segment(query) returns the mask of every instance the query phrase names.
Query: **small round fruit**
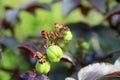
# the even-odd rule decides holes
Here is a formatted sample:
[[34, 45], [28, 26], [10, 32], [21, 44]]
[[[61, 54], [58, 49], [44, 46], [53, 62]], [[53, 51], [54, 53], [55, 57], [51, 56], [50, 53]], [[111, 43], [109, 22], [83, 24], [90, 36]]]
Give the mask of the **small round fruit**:
[[49, 62], [45, 61], [47, 62], [41, 64], [41, 62], [40, 64], [38, 60], [35, 66], [36, 71], [39, 73], [45, 74], [49, 72], [50, 70], [50, 66]]
[[48, 58], [51, 62], [59, 62], [63, 55], [63, 51], [62, 50], [59, 46], [55, 45], [53, 45], [51, 46], [46, 49], [46, 53]]
[[72, 35], [71, 31], [64, 31], [63, 36], [64, 40], [70, 41], [72, 39]]
[[90, 48], [90, 44], [86, 42], [83, 42], [82, 45], [83, 49], [89, 50], [88, 49]]

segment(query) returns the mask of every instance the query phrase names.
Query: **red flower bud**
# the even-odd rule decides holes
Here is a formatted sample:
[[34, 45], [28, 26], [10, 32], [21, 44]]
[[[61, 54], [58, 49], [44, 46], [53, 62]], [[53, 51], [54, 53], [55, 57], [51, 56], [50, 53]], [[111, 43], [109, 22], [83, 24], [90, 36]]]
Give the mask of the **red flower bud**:
[[58, 32], [54, 32], [54, 34], [56, 38], [60, 37], [60, 34]]
[[55, 28], [59, 28], [60, 25], [57, 23], [53, 24], [55, 25]]
[[44, 38], [48, 38], [48, 33], [44, 30], [42, 30], [41, 33]]
[[61, 23], [60, 28], [64, 28], [65, 26], [66, 25], [62, 24]]

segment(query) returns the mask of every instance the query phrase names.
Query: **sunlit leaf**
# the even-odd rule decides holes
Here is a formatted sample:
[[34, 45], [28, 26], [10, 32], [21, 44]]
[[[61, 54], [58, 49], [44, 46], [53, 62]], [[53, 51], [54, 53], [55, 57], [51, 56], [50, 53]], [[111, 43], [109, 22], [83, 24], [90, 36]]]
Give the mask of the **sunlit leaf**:
[[116, 66], [120, 71], [120, 57], [115, 61], [114, 66]]
[[0, 67], [12, 69], [15, 69], [17, 66], [18, 68], [18, 66], [20, 63], [19, 59], [20, 60], [19, 58], [21, 57], [19, 55], [15, 53], [12, 49], [7, 49], [9, 48], [5, 49], [2, 53], [2, 58], [0, 62]]
[[107, 74], [103, 76], [98, 80], [120, 80], [120, 72], [114, 72], [112, 73]]
[[83, 68], [78, 72], [78, 76], [79, 80], [96, 80], [102, 76], [112, 72], [117, 71], [116, 67], [114, 65], [107, 63], [94, 63], [96, 64], [91, 64]]
[[0, 77], [1, 75], [0, 80], [9, 80], [11, 78], [11, 74], [8, 73], [3, 71], [0, 71]]
[[62, 12], [63, 16], [65, 16], [66, 17], [71, 11], [77, 7], [79, 6], [77, 5], [79, 5], [81, 0], [63, 0], [62, 3]]
[[76, 80], [74, 78], [68, 77], [64, 80]]
[[67, 55], [63, 55], [62, 59], [60, 60], [62, 61], [70, 63], [73, 65], [75, 65], [75, 64], [72, 59], [68, 56]]

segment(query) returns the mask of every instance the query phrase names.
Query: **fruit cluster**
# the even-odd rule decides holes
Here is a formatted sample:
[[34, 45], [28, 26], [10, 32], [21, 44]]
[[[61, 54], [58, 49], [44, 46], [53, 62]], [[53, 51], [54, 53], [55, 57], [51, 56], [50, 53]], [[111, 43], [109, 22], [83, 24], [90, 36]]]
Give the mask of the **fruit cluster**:
[[44, 31], [46, 30], [41, 31], [41, 35], [42, 35], [46, 42], [44, 46], [46, 50], [45, 54], [43, 56], [43, 54], [39, 52], [35, 52], [37, 53], [33, 55], [34, 58], [35, 56], [38, 60], [35, 67], [37, 72], [40, 73], [46, 74], [47, 73], [50, 71], [50, 62], [59, 62], [63, 56], [63, 52], [61, 48], [57, 45], [58, 40], [61, 39], [66, 41], [70, 41], [72, 38], [72, 34], [69, 28], [63, 24], [61, 24], [55, 23], [55, 30], [54, 32], [50, 32]]

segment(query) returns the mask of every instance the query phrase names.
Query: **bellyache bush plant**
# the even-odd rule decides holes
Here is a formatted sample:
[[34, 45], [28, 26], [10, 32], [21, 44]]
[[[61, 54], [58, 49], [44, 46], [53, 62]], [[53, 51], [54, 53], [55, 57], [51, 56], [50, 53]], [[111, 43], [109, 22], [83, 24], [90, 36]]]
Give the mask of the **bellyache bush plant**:
[[120, 78], [120, 56], [115, 62], [114, 64], [107, 63], [103, 62], [105, 63], [101, 62], [103, 63], [97, 63], [91, 64], [80, 69], [77, 74], [78, 79], [76, 78], [68, 77], [64, 80], [119, 80]]
[[[66, 61], [72, 63], [72, 59], [71, 61], [70, 57], [66, 56], [68, 57], [64, 56], [64, 53], [62, 49], [59, 45], [59, 43], [61, 40], [69, 42], [72, 38], [72, 34], [69, 28], [63, 24], [61, 24], [55, 23], [55, 30], [53, 32], [49, 32], [45, 30], [43, 30], [42, 29], [41, 34], [44, 39], [45, 43], [43, 46], [45, 50], [44, 52], [37, 51], [35, 48], [35, 46], [30, 47], [32, 46], [31, 45], [27, 43], [22, 45], [18, 46], [19, 49], [25, 50], [29, 52], [31, 57], [33, 58], [37, 58], [37, 60], [35, 64], [35, 71], [34, 69], [35, 74], [48, 74], [50, 72], [51, 68], [51, 63], [57, 63], [61, 61], [61, 60]], [[26, 77], [27, 76], [23, 75], [22, 78]]]

